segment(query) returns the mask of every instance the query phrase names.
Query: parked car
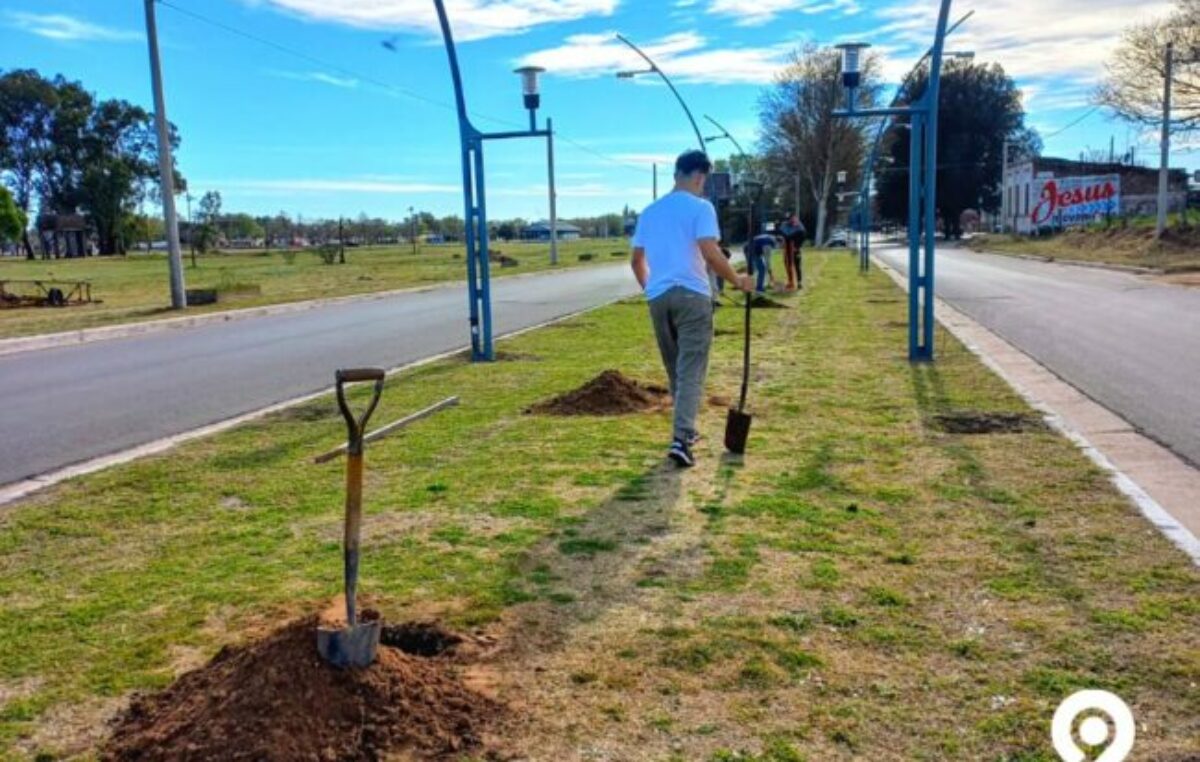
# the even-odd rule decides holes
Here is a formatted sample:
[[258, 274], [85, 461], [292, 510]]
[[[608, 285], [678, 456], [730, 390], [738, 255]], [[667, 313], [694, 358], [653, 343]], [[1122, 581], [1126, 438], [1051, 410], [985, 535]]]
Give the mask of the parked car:
[[844, 229], [835, 229], [830, 235], [825, 244], [826, 248], [846, 248], [849, 243], [849, 232]]

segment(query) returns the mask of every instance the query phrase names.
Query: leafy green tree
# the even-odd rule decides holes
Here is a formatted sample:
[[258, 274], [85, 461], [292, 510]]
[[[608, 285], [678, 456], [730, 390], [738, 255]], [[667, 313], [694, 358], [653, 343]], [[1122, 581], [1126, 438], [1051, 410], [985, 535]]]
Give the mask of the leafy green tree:
[[[58, 95], [52, 82], [44, 79], [34, 70], [14, 70], [0, 75], [0, 178], [11, 190], [16, 205], [28, 218], [37, 189], [38, 174], [50, 149], [52, 128]], [[35, 257], [27, 232], [22, 235], [27, 258]]]
[[17, 206], [12, 195], [7, 188], [0, 186], [0, 243], [16, 242], [22, 238], [27, 226], [27, 219], [23, 211]]
[[439, 220], [439, 229], [442, 235], [451, 240], [462, 240], [465, 235], [465, 224], [462, 218], [455, 215], [450, 215]]
[[201, 253], [206, 253], [216, 247], [220, 236], [219, 222], [221, 213], [222, 199], [219, 191], [208, 191], [200, 198], [197, 215], [200, 223], [196, 233], [196, 246]]
[[[150, 116], [144, 109], [122, 100], [97, 101], [82, 85], [59, 76], [47, 80], [33, 70], [12, 70], [0, 76], [0, 177], [13, 191], [18, 206], [28, 214], [35, 200], [43, 213], [85, 214], [98, 235], [101, 254], [117, 253], [124, 250], [123, 228], [148, 189], [156, 184], [156, 144]], [[178, 134], [171, 128], [171, 143], [178, 146]], [[27, 255], [32, 256], [32, 247], [26, 242]]]
[[261, 224], [251, 215], [243, 213], [236, 213], [227, 216], [223, 219], [223, 224], [227, 233], [231, 238], [255, 240], [264, 237], [264, 230]]
[[[959, 238], [962, 233], [960, 218], [965, 209], [999, 210], [1000, 200], [1003, 143], [1007, 140], [1015, 141], [1027, 156], [1040, 153], [1040, 140], [1034, 132], [1025, 128], [1021, 93], [1000, 65], [950, 60], [943, 71], [939, 118], [936, 207], [946, 236]], [[877, 186], [880, 210], [885, 219], [900, 221], [907, 219], [908, 199], [909, 134], [907, 130], [893, 129], [885, 152], [890, 158], [890, 166], [879, 170]], [[898, 100], [904, 105], [922, 98], [928, 86], [928, 67], [911, 77]], [[900, 123], [907, 124], [908, 118], [900, 117]]]

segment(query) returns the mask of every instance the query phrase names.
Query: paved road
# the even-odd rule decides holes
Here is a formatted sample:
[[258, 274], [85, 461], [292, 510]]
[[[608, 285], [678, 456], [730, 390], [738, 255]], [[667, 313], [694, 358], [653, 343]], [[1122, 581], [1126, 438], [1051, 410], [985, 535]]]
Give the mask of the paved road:
[[[0, 410], [0, 485], [220, 421], [331, 386], [333, 369], [348, 366], [392, 367], [463, 347], [468, 342], [465, 287], [460, 285], [372, 301], [327, 306], [293, 314], [263, 317], [78, 346], [0, 356], [0, 384], [5, 401]], [[513, 331], [631, 294], [638, 290], [625, 264], [492, 281], [495, 334]]]
[[[1041, 362], [1052, 371], [1194, 465], [1200, 465], [1200, 290], [1157, 283], [1136, 275], [976, 253], [962, 248], [939, 248], [936, 275], [939, 296]], [[893, 267], [907, 273], [907, 250], [890, 245], [877, 248], [876, 253]]]

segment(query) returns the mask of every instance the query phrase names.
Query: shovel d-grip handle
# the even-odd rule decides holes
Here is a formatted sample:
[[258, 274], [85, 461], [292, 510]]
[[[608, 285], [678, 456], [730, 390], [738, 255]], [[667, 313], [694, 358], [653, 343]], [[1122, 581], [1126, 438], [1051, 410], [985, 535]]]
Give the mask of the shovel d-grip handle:
[[[363, 454], [364, 439], [367, 423], [378, 404], [383, 390], [385, 371], [378, 369], [350, 369], [336, 371], [336, 390], [339, 407], [348, 427], [345, 519], [344, 532], [344, 566], [347, 627], [356, 627], [356, 595], [362, 514]], [[374, 382], [372, 398], [361, 415], [356, 417], [348, 404], [345, 393], [346, 383]]]
[[[344, 369], [335, 373], [337, 398], [340, 411], [347, 424], [348, 432], [348, 453], [361, 455], [367, 423], [379, 402], [382, 392], [386, 373], [380, 369]], [[374, 382], [373, 397], [365, 410], [359, 417], [355, 416], [348, 403], [345, 393], [346, 383]]]

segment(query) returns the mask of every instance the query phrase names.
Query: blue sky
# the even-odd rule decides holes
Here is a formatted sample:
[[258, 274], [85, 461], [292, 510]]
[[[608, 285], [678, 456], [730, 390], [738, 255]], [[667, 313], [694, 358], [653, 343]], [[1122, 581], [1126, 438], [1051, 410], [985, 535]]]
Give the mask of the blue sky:
[[[328, 217], [361, 213], [402, 219], [410, 206], [440, 214], [462, 213], [457, 131], [447, 65], [430, 0], [168, 0], [158, 10], [169, 117], [180, 127], [184, 145], [176, 158], [195, 195], [219, 189], [227, 210]], [[929, 0], [448, 0], [466, 80], [469, 106], [484, 130], [525, 122], [514, 66], [530, 62], [545, 66], [542, 116], [553, 116], [558, 140], [559, 211], [567, 217], [643, 206], [651, 198], [651, 166], [694, 144], [687, 122], [665, 89], [649, 80], [618, 81], [612, 73], [638, 64], [612, 36], [619, 31], [644, 46], [676, 80], [695, 112], [716, 117], [747, 147], [756, 140], [758, 95], [797, 44], [861, 38], [873, 42], [894, 82], [928, 46], [936, 7]], [[952, 15], [976, 11], [950, 46], [975, 51], [979, 60], [1001, 62], [1026, 92], [1028, 121], [1047, 137], [1083, 116], [1083, 121], [1046, 140], [1047, 154], [1075, 156], [1083, 149], [1134, 146], [1143, 157], [1155, 156], [1155, 137], [1092, 111], [1086, 100], [1123, 26], [1167, 12], [1168, 3], [1152, 0], [958, 0]], [[3, 0], [0, 15], [0, 68], [30, 68], [79, 80], [102, 97], [120, 97], [149, 106], [151, 100], [141, 1], [135, 0]], [[489, 217], [546, 215], [545, 146], [539, 141], [509, 141], [488, 146]], [[1173, 164], [1196, 168], [1200, 157], [1180, 152]], [[714, 143], [714, 156], [728, 153], [728, 143]], [[304, 59], [273, 46], [303, 52]], [[391, 39], [395, 53], [380, 44]]]

